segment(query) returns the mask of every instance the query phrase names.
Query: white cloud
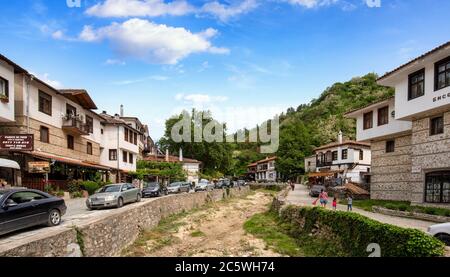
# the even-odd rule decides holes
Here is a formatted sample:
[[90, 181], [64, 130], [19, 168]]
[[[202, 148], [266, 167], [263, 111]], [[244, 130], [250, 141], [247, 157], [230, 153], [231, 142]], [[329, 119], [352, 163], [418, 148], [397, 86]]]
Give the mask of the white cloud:
[[217, 102], [224, 102], [228, 100], [228, 97], [224, 96], [213, 96], [206, 94], [187, 94], [189, 95], [182, 94], [178, 94], [175, 96], [175, 100], [179, 101], [183, 101], [194, 104], [195, 105], [202, 105], [209, 104]]
[[194, 7], [193, 7], [183, 0], [178, 0], [167, 3], [162, 0], [105, 0], [107, 1], [95, 5], [86, 10], [86, 14], [93, 16], [102, 17], [153, 17], [165, 15], [173, 15], [178, 16], [188, 14], [194, 11]]
[[35, 76], [42, 81], [46, 83], [52, 87], [58, 89], [59, 89], [63, 88], [63, 84], [59, 81], [50, 79], [50, 75], [49, 73], [45, 73], [41, 75], [42, 74], [36, 74], [32, 72], [30, 72], [31, 74]]
[[306, 8], [312, 8], [326, 6], [334, 4], [338, 2], [340, 0], [283, 0], [293, 5], [297, 5], [302, 6]]
[[125, 65], [126, 63], [124, 61], [116, 59], [107, 59], [105, 62], [106, 65]]
[[221, 3], [217, 1], [209, 2], [203, 5], [200, 9], [200, 14], [204, 13], [205, 14], [209, 14], [217, 18], [221, 21], [225, 22], [232, 18], [242, 14], [245, 14], [255, 9], [258, 5], [257, 0], [244, 0], [238, 4], [234, 4], [226, 5]]
[[144, 77], [145, 78], [127, 80], [117, 81], [112, 84], [117, 85], [129, 85], [144, 82], [149, 80], [160, 81], [165, 81], [169, 79], [169, 77], [161, 75], [150, 75], [152, 76]]
[[[91, 26], [85, 26], [79, 35], [77, 40], [88, 42], [96, 42], [106, 40], [110, 41], [113, 48], [117, 54], [123, 57], [131, 57], [157, 64], [176, 64], [181, 60], [192, 54], [199, 53], [228, 54], [230, 49], [213, 46], [210, 40], [219, 33], [215, 29], [209, 28], [202, 32], [198, 33], [193, 33], [182, 27], [173, 27], [162, 24], [157, 24], [147, 20], [134, 18], [121, 23], [113, 23], [107, 26], [96, 29]], [[65, 36], [62, 33], [57, 31], [53, 38], [67, 40], [74, 40]]]

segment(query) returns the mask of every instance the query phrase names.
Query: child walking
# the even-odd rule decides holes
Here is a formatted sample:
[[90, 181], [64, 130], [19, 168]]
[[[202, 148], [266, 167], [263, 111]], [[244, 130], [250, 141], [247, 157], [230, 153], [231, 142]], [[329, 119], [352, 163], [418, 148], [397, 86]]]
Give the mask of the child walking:
[[352, 211], [353, 199], [351, 195], [349, 194], [347, 198], [347, 211]]
[[337, 199], [338, 198], [334, 197], [332, 205], [333, 206], [333, 210], [336, 211], [337, 209]]

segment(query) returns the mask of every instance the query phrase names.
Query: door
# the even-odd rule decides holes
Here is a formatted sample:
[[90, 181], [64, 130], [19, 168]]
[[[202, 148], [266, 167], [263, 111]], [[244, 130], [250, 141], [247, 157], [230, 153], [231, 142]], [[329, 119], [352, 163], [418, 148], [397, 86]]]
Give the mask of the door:
[[425, 202], [430, 203], [450, 203], [450, 171], [443, 171], [441, 172], [436, 172], [430, 173], [426, 175], [425, 194]]

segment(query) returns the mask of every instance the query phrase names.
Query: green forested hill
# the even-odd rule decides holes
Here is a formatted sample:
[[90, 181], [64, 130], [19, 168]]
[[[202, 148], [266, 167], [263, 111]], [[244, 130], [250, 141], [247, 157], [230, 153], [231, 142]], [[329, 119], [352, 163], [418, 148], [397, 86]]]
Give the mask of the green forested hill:
[[[289, 108], [286, 113], [280, 114], [280, 148], [277, 154], [279, 158], [277, 165], [279, 171], [289, 178], [293, 178], [304, 172], [304, 157], [312, 154], [312, 149], [317, 146], [335, 141], [337, 137], [339, 130], [343, 130], [344, 136], [348, 139], [355, 139], [355, 124], [354, 120], [344, 118], [344, 113], [350, 110], [361, 107], [376, 101], [392, 96], [394, 92], [392, 89], [380, 86], [376, 84], [377, 74], [368, 74], [362, 77], [356, 77], [345, 83], [336, 83], [324, 91], [319, 98], [313, 100], [308, 104], [301, 105], [296, 108]], [[246, 170], [243, 166], [247, 163], [246, 158], [257, 158], [262, 156], [251, 152], [256, 150], [257, 146], [250, 144], [239, 145], [234, 147], [235, 151], [234, 156], [240, 161], [235, 164], [234, 172], [238, 174]]]

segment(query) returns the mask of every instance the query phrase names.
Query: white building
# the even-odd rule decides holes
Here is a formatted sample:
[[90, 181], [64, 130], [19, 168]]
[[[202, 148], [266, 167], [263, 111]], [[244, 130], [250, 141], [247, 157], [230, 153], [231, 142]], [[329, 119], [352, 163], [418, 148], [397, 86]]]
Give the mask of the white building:
[[381, 85], [395, 88], [395, 97], [347, 113], [347, 117], [357, 119], [357, 137], [359, 141], [372, 143], [372, 171], [371, 198], [376, 199], [403, 200], [421, 203], [440, 205], [448, 205], [450, 201], [450, 41], [416, 58], [381, 77], [377, 83]]
[[277, 173], [276, 168], [276, 163], [277, 157], [267, 157], [266, 159], [258, 161], [248, 166], [248, 174], [254, 175], [255, 179], [255, 181], [260, 182], [276, 182], [277, 180], [281, 178], [281, 176]]
[[342, 132], [340, 132], [337, 142], [318, 147], [314, 149], [316, 160], [314, 168], [310, 158], [305, 158], [305, 165], [309, 165], [310, 175], [312, 177], [319, 176], [323, 177], [327, 174], [336, 178], [341, 178], [349, 182], [360, 183], [368, 182], [364, 178], [370, 173], [371, 165], [371, 155], [370, 144], [353, 141], [344, 141], [343, 138]]

